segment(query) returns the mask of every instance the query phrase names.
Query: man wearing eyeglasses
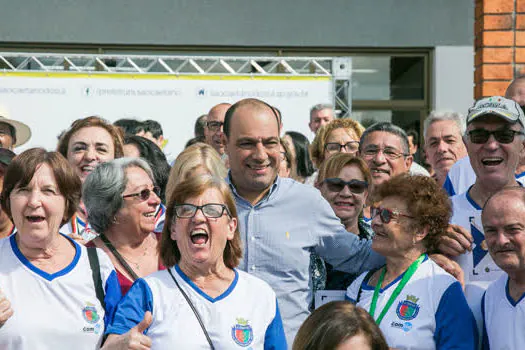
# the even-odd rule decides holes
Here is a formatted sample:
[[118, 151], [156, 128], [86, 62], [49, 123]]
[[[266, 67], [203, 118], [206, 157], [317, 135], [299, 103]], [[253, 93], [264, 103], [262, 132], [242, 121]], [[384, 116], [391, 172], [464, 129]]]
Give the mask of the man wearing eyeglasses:
[[228, 109], [231, 105], [227, 103], [221, 103], [211, 108], [208, 114], [205, 127], [204, 132], [206, 143], [213, 147], [222, 157], [225, 151], [225, 146], [222, 139], [223, 129], [225, 114]]
[[370, 243], [347, 231], [328, 203], [316, 188], [300, 183], [288, 178], [280, 178], [278, 174], [280, 159], [280, 119], [272, 107], [257, 99], [245, 99], [236, 103], [227, 111], [224, 122], [224, 141], [230, 162], [230, 171], [227, 179], [235, 198], [244, 253], [239, 268], [253, 274], [269, 283], [276, 292], [288, 342], [290, 346], [300, 326], [309, 314], [309, 305], [312, 298], [310, 260], [312, 253], [316, 253], [338, 269], [356, 274], [381, 265], [384, 260], [370, 249]]
[[[475, 183], [465, 192], [452, 197], [453, 213], [451, 224], [458, 225], [464, 228], [472, 237], [471, 250], [457, 257], [457, 261], [464, 271], [466, 284], [465, 293], [479, 326], [481, 322], [481, 299], [484, 292], [490, 283], [500, 277], [503, 273], [493, 260], [489, 254], [481, 220], [482, 209], [490, 196], [506, 187], [520, 185], [515, 177], [515, 172], [521, 157], [525, 156], [525, 138], [524, 134], [525, 116], [519, 105], [514, 101], [498, 96], [477, 100], [469, 111], [467, 117], [467, 129], [463, 138], [472, 167], [476, 175]], [[464, 236], [457, 234], [445, 239], [452, 245], [459, 244], [468, 239]]]
[[366, 162], [371, 172], [372, 180], [372, 191], [374, 186], [379, 185], [394, 176], [409, 172], [413, 161], [413, 158], [409, 151], [409, 144], [407, 135], [403, 129], [389, 122], [379, 122], [367, 128], [361, 137], [359, 148], [360, 155]]

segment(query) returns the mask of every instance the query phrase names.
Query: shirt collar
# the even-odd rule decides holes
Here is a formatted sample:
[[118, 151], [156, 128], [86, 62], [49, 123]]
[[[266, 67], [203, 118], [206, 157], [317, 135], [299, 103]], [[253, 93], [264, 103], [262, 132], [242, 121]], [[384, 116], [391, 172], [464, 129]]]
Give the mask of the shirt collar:
[[[276, 178], [270, 188], [270, 189], [262, 199], [257, 203], [254, 205], [256, 206], [268, 200], [272, 195], [272, 194], [276, 192], [281, 183], [281, 179], [277, 174]], [[250, 203], [240, 195], [238, 193], [232, 181], [231, 176], [231, 171], [230, 169], [226, 178], [226, 182], [227, 182], [235, 197], [241, 199], [247, 203], [251, 206], [251, 203]]]

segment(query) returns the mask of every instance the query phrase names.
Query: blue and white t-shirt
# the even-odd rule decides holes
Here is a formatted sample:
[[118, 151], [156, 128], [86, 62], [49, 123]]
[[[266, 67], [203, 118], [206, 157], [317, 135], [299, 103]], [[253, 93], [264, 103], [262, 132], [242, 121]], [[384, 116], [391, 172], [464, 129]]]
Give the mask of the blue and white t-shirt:
[[105, 311], [97, 298], [86, 248], [72, 241], [76, 251], [73, 261], [64, 269], [53, 274], [49, 274], [36, 267], [20, 252], [16, 242], [16, 235], [0, 240], [0, 288], [11, 303], [14, 314], [0, 329], [0, 349], [20, 350], [49, 349], [59, 349], [92, 350], [100, 347], [106, 323], [110, 320], [121, 297], [120, 288], [114, 268], [108, 256], [101, 250], [97, 249], [100, 266], [101, 279], [105, 293]]
[[453, 213], [450, 223], [461, 226], [471, 233], [474, 241], [472, 251], [464, 253], [455, 259], [464, 271], [465, 285], [465, 294], [478, 324], [479, 329], [481, 329], [481, 300], [485, 291], [491, 283], [501, 277], [504, 273], [494, 262], [488, 251], [481, 220], [482, 208], [472, 200], [467, 190], [467, 192], [451, 197]]
[[[402, 349], [476, 349], [478, 338], [474, 319], [465, 299], [460, 283], [431, 260], [427, 256], [397, 297], [384, 317], [379, 326], [391, 348]], [[347, 290], [346, 298], [355, 304], [361, 286], [362, 291], [360, 298], [356, 305], [369, 311], [373, 297], [375, 285], [369, 285], [365, 278], [367, 274], [363, 273], [350, 286]], [[374, 318], [377, 319], [401, 280], [404, 273], [380, 291]]]
[[[240, 270], [235, 270], [235, 277], [230, 287], [221, 295], [215, 298], [210, 297], [200, 289], [176, 266], [170, 269], [180, 286], [186, 293], [198, 312], [216, 349], [235, 349], [239, 348], [262, 349], [286, 349], [286, 341], [275, 293], [267, 283]], [[153, 318], [152, 324], [144, 333], [152, 339], [152, 349], [209, 349], [208, 343], [201, 327], [194, 313], [168, 272], [164, 270], [156, 272], [135, 282], [118, 307], [113, 321], [107, 330], [108, 334], [124, 334], [137, 325], [143, 318], [146, 311], [151, 311]]]
[[[456, 162], [450, 169], [444, 184], [443, 187], [446, 191], [450, 197], [459, 194], [466, 192], [476, 181], [476, 175], [471, 165], [469, 157], [465, 156]], [[525, 186], [525, 172], [523, 172], [515, 175], [516, 180]]]
[[448, 173], [443, 187], [446, 191], [450, 197], [464, 192], [468, 190], [468, 188], [474, 184], [476, 180], [476, 175], [470, 163], [470, 160], [468, 156], [465, 156], [452, 165]]
[[509, 296], [508, 276], [504, 275], [490, 285], [483, 297], [482, 310], [484, 323], [483, 330], [483, 349], [525, 349], [525, 306], [524, 295], [516, 302]]

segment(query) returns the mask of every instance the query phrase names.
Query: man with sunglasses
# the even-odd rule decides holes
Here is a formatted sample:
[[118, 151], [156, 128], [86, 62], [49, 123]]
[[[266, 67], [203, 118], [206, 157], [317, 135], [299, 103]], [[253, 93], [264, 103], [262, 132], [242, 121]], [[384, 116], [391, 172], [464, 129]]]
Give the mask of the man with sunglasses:
[[[471, 250], [458, 256], [457, 260], [465, 274], [465, 294], [479, 325], [481, 321], [481, 298], [488, 285], [502, 275], [501, 269], [495, 264], [488, 252], [481, 220], [481, 210], [490, 196], [508, 186], [515, 186], [519, 184], [514, 175], [520, 160], [525, 154], [525, 138], [524, 134], [525, 116], [519, 105], [514, 101], [498, 96], [477, 100], [469, 111], [466, 119], [467, 129], [463, 139], [467, 149], [471, 165], [476, 175], [475, 183], [465, 192], [452, 197], [453, 213], [451, 224], [462, 226], [471, 235], [473, 242]], [[468, 237], [459, 233], [453, 234], [449, 231], [450, 236], [443, 239], [442, 243], [447, 242], [452, 249], [456, 245], [464, 245]]]
[[206, 143], [213, 147], [221, 156], [225, 153], [225, 146], [222, 139], [223, 129], [225, 114], [231, 104], [227, 103], [221, 103], [212, 107], [208, 113], [206, 123], [204, 130], [204, 134]]
[[[465, 192], [475, 181], [476, 176], [470, 164], [468, 156], [460, 159], [450, 168], [443, 186], [449, 195], [450, 196]], [[525, 76], [519, 76], [511, 82], [506, 91], [504, 97], [510, 100], [516, 101], [523, 111], [525, 107]], [[525, 183], [525, 157], [520, 160], [515, 176], [518, 181], [523, 184]]]

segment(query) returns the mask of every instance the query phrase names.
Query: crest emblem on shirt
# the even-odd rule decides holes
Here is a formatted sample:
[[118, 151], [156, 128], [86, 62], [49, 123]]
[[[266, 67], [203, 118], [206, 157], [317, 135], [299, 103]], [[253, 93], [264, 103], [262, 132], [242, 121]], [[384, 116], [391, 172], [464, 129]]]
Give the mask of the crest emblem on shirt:
[[406, 321], [414, 319], [418, 315], [420, 307], [417, 303], [420, 299], [412, 295], [407, 295], [406, 300], [400, 301], [397, 307], [396, 312], [397, 316], [402, 320]]
[[95, 306], [91, 303], [87, 303], [85, 307], [83, 308], [82, 313], [83, 317], [88, 323], [93, 324], [97, 323], [100, 319], [100, 317]]
[[248, 320], [241, 318], [236, 318], [236, 324], [232, 328], [231, 334], [233, 339], [236, 344], [245, 347], [249, 346], [253, 340], [253, 331], [252, 327], [248, 324]]

